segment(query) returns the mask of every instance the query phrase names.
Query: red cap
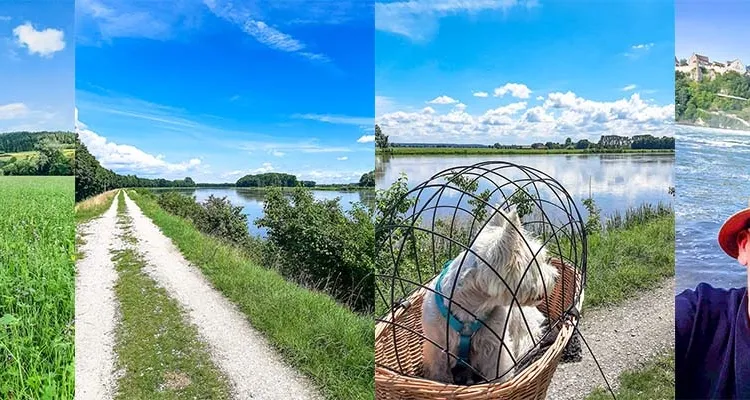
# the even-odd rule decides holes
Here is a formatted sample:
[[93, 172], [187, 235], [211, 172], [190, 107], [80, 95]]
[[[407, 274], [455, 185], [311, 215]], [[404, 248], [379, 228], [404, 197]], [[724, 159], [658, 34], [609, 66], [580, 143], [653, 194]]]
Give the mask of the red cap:
[[718, 240], [721, 247], [727, 254], [733, 258], [737, 258], [739, 254], [739, 250], [737, 242], [737, 237], [738, 233], [745, 229], [750, 228], [750, 207], [736, 213], [727, 219], [719, 230]]

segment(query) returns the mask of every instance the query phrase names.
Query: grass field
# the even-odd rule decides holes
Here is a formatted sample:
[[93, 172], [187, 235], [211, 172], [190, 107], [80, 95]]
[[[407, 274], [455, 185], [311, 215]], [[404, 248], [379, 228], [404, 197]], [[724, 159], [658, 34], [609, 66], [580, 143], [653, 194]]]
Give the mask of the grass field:
[[[617, 399], [622, 400], [657, 399], [672, 400], [675, 396], [674, 357], [673, 350], [667, 353], [660, 355], [640, 368], [622, 373], [619, 378], [620, 386], [616, 393]], [[607, 400], [612, 399], [611, 394], [606, 390], [600, 388], [591, 393], [585, 400]]]
[[497, 155], [533, 155], [556, 154], [588, 154], [631, 153], [654, 154], [674, 154], [674, 150], [644, 150], [622, 149], [601, 150], [591, 149], [509, 149], [481, 148], [464, 148], [442, 147], [427, 148], [415, 147], [393, 147], [386, 150], [380, 149], [376, 149], [376, 154], [403, 155], [486, 155], [490, 154]]
[[673, 215], [659, 217], [644, 223], [633, 225], [626, 229], [617, 229], [601, 234], [590, 235], [588, 239], [589, 255], [587, 270], [587, 283], [585, 297], [586, 306], [592, 307], [615, 304], [632, 297], [637, 292], [652, 289], [654, 285], [666, 278], [674, 276], [675, 220]]
[[180, 250], [186, 259], [198, 266], [215, 287], [238, 306], [248, 318], [252, 326], [264, 334], [288, 363], [310, 378], [328, 399], [374, 399], [374, 323], [372, 318], [355, 314], [326, 295], [304, 289], [283, 279], [278, 273], [251, 263], [242, 251], [201, 233], [189, 222], [166, 212], [151, 199], [130, 190], [129, 194], [142, 210]]
[[[117, 329], [117, 341], [115, 349], [117, 356], [117, 369], [123, 373], [119, 376], [117, 399], [230, 399], [229, 384], [211, 360], [205, 344], [200, 341], [196, 328], [185, 321], [182, 310], [176, 300], [172, 299], [164, 288], [158, 286], [142, 269], [145, 265], [142, 256], [131, 246], [114, 252], [114, 262], [119, 275], [115, 290], [118, 299], [121, 322]], [[138, 241], [130, 231], [131, 219], [125, 214], [125, 204], [122, 191], [118, 197], [118, 224], [125, 230], [123, 241], [132, 245]]]
[[0, 399], [72, 399], [74, 394], [74, 251], [75, 223], [73, 214], [74, 196], [74, 177], [0, 177], [0, 291]]

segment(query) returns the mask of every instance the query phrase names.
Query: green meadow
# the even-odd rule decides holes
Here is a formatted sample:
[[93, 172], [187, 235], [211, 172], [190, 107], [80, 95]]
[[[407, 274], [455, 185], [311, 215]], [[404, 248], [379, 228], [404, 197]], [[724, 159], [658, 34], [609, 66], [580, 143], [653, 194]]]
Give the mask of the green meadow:
[[75, 258], [74, 181], [73, 176], [0, 176], [0, 280], [0, 399], [72, 399], [74, 395], [74, 312]]

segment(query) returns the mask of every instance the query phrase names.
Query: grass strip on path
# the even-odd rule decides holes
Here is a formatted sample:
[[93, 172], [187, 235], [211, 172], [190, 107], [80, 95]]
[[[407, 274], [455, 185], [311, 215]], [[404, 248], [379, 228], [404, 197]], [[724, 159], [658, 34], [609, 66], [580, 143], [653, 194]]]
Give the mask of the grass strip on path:
[[74, 251], [75, 225], [73, 209], [74, 201], [74, 177], [34, 176], [0, 176], [0, 290], [0, 399], [72, 399], [74, 395], [74, 303], [75, 278]]
[[357, 315], [324, 294], [307, 290], [286, 280], [277, 273], [254, 264], [240, 250], [199, 232], [190, 222], [166, 212], [151, 199], [130, 190], [129, 195], [143, 211], [180, 250], [187, 260], [199, 267], [212, 284], [237, 306], [248, 318], [251, 325], [266, 337], [288, 363], [313, 380], [323, 394], [330, 399], [374, 399], [374, 321], [369, 317]]
[[[673, 350], [665, 354], [658, 356], [639, 369], [630, 371], [623, 372], [619, 377], [620, 387], [615, 393], [618, 400], [632, 400], [649, 399], [653, 400], [662, 399], [674, 399], [675, 393], [674, 360]], [[612, 399], [611, 394], [606, 389], [598, 388], [585, 398], [588, 400], [608, 400]]]
[[117, 190], [112, 190], [87, 199], [80, 202], [75, 205], [75, 215], [76, 223], [84, 223], [101, 215], [108, 210], [112, 203], [117, 192]]
[[118, 197], [118, 222], [124, 230], [123, 241], [130, 246], [114, 252], [113, 260], [120, 277], [114, 289], [120, 304], [121, 321], [116, 334], [117, 369], [123, 373], [118, 380], [116, 399], [227, 399], [231, 397], [227, 380], [213, 363], [205, 345], [200, 341], [196, 328], [186, 322], [183, 311], [175, 300], [169, 297], [165, 289], [159, 287], [143, 270], [145, 262], [135, 248], [137, 241], [130, 231], [131, 220], [125, 213], [124, 197], [122, 191]]
[[639, 292], [652, 289], [666, 278], [674, 276], [675, 246], [674, 215], [655, 218], [645, 223], [633, 226], [627, 229], [617, 229], [601, 234], [589, 235], [588, 246], [587, 282], [585, 296], [585, 305], [591, 307], [618, 304]]

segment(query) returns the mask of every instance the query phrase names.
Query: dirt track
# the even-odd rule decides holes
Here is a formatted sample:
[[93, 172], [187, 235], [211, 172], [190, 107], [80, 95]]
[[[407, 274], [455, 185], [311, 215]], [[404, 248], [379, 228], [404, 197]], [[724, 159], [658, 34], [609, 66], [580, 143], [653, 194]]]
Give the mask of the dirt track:
[[[202, 341], [206, 343], [213, 362], [229, 380], [234, 397], [238, 399], [270, 399], [301, 400], [320, 398], [313, 387], [301, 374], [284, 364], [262, 336], [253, 329], [245, 316], [206, 280], [200, 271], [186, 260], [174, 245], [126, 194], [127, 215], [132, 219], [131, 231], [137, 240], [137, 250], [145, 259], [144, 271], [185, 309], [187, 322], [195, 326]], [[117, 304], [112, 288], [117, 279], [110, 251], [118, 248], [117, 199], [104, 215], [79, 228], [86, 233], [87, 244], [82, 249], [85, 255], [78, 263], [79, 277], [76, 294], [76, 400], [112, 398], [115, 380], [113, 368], [115, 357], [112, 350]]]
[[[597, 309], [586, 312], [579, 327], [583, 336], [591, 347], [609, 382], [615, 388], [618, 384], [618, 377], [622, 371], [633, 369], [658, 354], [674, 347], [674, 280], [667, 280], [659, 287], [617, 307]], [[606, 387], [604, 380], [587, 349], [583, 345], [583, 361], [575, 363], [560, 364], [554, 376], [548, 392], [547, 399], [582, 399], [597, 387]]]

